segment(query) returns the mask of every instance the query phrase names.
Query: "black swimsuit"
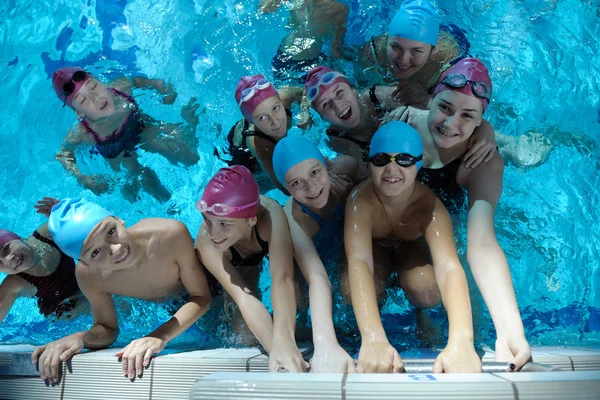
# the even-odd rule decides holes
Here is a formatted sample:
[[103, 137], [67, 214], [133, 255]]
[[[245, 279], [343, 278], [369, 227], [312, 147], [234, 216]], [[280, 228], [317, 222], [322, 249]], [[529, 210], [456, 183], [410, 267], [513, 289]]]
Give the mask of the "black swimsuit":
[[462, 161], [462, 157], [459, 157], [441, 168], [437, 169], [425, 168], [421, 168], [415, 178], [430, 188], [442, 202], [445, 206], [450, 214], [459, 214], [462, 210], [467, 196], [466, 190], [456, 182], [457, 173]]
[[[240, 143], [237, 146], [234, 142], [235, 133], [238, 123], [235, 124], [228, 133], [227, 139], [229, 147], [228, 152], [231, 156], [231, 161], [227, 161], [229, 166], [236, 165], [242, 165], [246, 167], [253, 173], [260, 170], [260, 165], [257, 159], [251, 153], [246, 144], [246, 138], [253, 136], [263, 138], [275, 145], [278, 144], [276, 140], [270, 136], [267, 135], [255, 127], [255, 130], [250, 130], [250, 123], [244, 118], [241, 136], [242, 136]], [[286, 108], [285, 111], [288, 117], [288, 125], [292, 118], [292, 112]]]
[[235, 266], [255, 266], [260, 264], [264, 258], [269, 252], [269, 247], [268, 242], [264, 241], [259, 235], [258, 230], [256, 224], [254, 227], [254, 232], [261, 249], [260, 253], [253, 254], [248, 257], [244, 259], [235, 248], [231, 245], [230, 249], [232, 256], [231, 263]]
[[75, 274], [75, 263], [73, 259], [62, 252], [53, 240], [47, 238], [34, 231], [32, 236], [38, 240], [50, 245], [58, 250], [61, 256], [59, 263], [54, 272], [46, 276], [34, 276], [23, 272], [16, 275], [33, 285], [37, 288], [36, 296], [39, 308], [41, 313], [46, 316], [55, 312], [59, 316], [64, 312], [69, 311], [76, 306], [76, 301], [62, 302], [80, 291]]

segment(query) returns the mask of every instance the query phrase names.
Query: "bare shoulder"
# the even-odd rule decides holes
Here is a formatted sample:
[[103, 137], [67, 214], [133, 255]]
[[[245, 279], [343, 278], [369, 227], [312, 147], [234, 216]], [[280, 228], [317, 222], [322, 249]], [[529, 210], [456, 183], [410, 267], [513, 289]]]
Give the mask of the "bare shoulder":
[[75, 275], [79, 286], [84, 293], [89, 293], [90, 291], [94, 291], [99, 292], [103, 291], [102, 286], [103, 281], [100, 270], [89, 266], [80, 262], [76, 266], [75, 271]]
[[372, 183], [371, 179], [366, 179], [354, 188], [348, 197], [346, 204], [346, 212], [355, 212], [363, 208], [368, 205], [373, 204], [375, 198], [375, 194]]
[[452, 35], [452, 34], [446, 31], [440, 31], [439, 38], [434, 51], [431, 55], [430, 61], [434, 61], [446, 63], [459, 56], [460, 54], [460, 50], [458, 44], [456, 40]]
[[472, 171], [468, 176], [467, 180], [470, 181], [482, 179], [487, 179], [495, 177], [502, 177], [505, 168], [504, 161], [501, 155], [497, 151], [491, 160], [487, 162], [482, 162], [475, 168]]
[[125, 76], [122, 76], [112, 80], [108, 86], [115, 89], [122, 91], [128, 94], [132, 94], [133, 81], [129, 78]]
[[174, 219], [162, 218], [148, 218], [140, 221], [136, 224], [129, 228], [133, 234], [144, 236], [157, 239], [160, 243], [178, 243], [182, 238], [191, 237], [188, 229], [186, 225], [180, 221]]
[[411, 208], [415, 211], [419, 213], [424, 215], [431, 214], [435, 208], [436, 202], [438, 199], [434, 192], [430, 188], [424, 184], [416, 180], [415, 185], [415, 191], [411, 203]]

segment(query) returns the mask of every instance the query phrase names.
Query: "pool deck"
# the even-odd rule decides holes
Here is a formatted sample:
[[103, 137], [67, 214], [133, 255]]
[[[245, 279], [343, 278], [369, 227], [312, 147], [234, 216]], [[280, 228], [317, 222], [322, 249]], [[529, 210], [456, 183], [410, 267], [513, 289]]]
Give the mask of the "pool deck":
[[[428, 369], [437, 355], [436, 351], [424, 349], [403, 354], [408, 373], [391, 375], [383, 374], [293, 374], [289, 373], [267, 374], [268, 357], [257, 348], [195, 350], [167, 349], [164, 354], [154, 358], [141, 377], [131, 381], [123, 377], [120, 363], [114, 355], [117, 349], [108, 349], [76, 355], [69, 363], [64, 363], [61, 382], [54, 387], [48, 386], [39, 378], [30, 358], [34, 347], [26, 345], [0, 345], [0, 399], [153, 399], [244, 399], [248, 398], [273, 399], [385, 399], [398, 398], [397, 393], [402, 392], [405, 398], [455, 398], [530, 399], [539, 398], [600, 399], [600, 348], [537, 347], [532, 349], [534, 361], [546, 372], [505, 373], [501, 364], [494, 363], [494, 353], [489, 350], [481, 352], [486, 374], [431, 374]], [[312, 350], [310, 344], [299, 346], [308, 360]]]

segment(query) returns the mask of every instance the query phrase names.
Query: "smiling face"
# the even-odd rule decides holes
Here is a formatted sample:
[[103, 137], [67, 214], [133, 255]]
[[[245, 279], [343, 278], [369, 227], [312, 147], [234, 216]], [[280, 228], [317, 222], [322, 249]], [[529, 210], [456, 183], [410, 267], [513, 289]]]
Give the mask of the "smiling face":
[[314, 108], [324, 120], [336, 126], [347, 129], [351, 129], [357, 127], [360, 122], [361, 109], [358, 97], [354, 89], [344, 82], [338, 82], [330, 86], [318, 99], [313, 105]]
[[112, 115], [115, 110], [114, 101], [114, 97], [107, 86], [94, 77], [89, 77], [74, 96], [72, 101], [73, 107], [80, 117], [86, 117], [92, 120], [95, 120]]
[[224, 250], [232, 246], [243, 238], [244, 234], [248, 228], [256, 224], [256, 217], [248, 219], [242, 218], [228, 218], [225, 216], [214, 216], [207, 213], [202, 213], [204, 220], [203, 225], [202, 225], [212, 240], [213, 246], [219, 250]]
[[284, 106], [282, 102], [278, 96], [273, 96], [260, 103], [254, 110], [252, 114], [252, 122], [258, 129], [267, 135], [279, 139], [283, 137], [287, 134], [288, 121]]
[[430, 110], [428, 118], [428, 128], [432, 135], [435, 145], [442, 148], [450, 148], [469, 139], [475, 130], [482, 123], [482, 118], [483, 104], [474, 97], [450, 90], [443, 90], [434, 96], [430, 104]]
[[387, 54], [394, 76], [398, 79], [407, 79], [421, 69], [426, 63], [432, 50], [432, 46], [426, 43], [411, 40], [395, 36], [391, 36], [388, 40], [387, 50]]
[[[372, 182], [376, 189], [385, 196], [390, 197], [398, 196], [399, 195], [414, 185], [417, 172], [416, 164], [409, 167], [402, 167], [392, 160], [386, 165], [382, 167], [378, 167], [371, 163], [370, 165]], [[388, 153], [392, 157], [397, 155], [400, 153]]]
[[79, 262], [95, 267], [106, 270], [118, 270], [133, 267], [137, 262], [138, 255], [132, 237], [125, 227], [123, 221], [114, 217], [108, 217], [99, 222], [90, 233], [83, 244], [81, 253], [79, 258]]
[[303, 204], [311, 208], [320, 209], [326, 206], [329, 196], [331, 183], [327, 169], [323, 164], [316, 159], [307, 159], [291, 167], [286, 174], [286, 187], [294, 199]]
[[35, 257], [31, 248], [21, 240], [18, 239], [7, 242], [0, 250], [0, 272], [11, 275], [26, 271], [33, 267]]

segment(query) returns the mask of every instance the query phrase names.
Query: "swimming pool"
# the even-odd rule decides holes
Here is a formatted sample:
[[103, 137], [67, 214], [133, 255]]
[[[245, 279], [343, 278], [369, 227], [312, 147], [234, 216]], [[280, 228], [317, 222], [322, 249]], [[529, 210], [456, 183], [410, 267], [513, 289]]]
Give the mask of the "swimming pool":
[[[5, 209], [0, 216], [0, 226], [27, 235], [44, 221], [32, 211], [34, 202], [42, 196], [71, 197], [80, 194], [114, 211], [130, 225], [147, 216], [173, 217], [184, 221], [194, 236], [202, 220], [193, 206], [204, 184], [222, 164], [213, 155], [213, 146], [224, 148], [226, 132], [240, 117], [232, 94], [239, 76], [258, 72], [272, 77], [270, 62], [285, 32], [286, 11], [256, 17], [257, 2], [213, 1], [126, 0], [62, 2], [13, 0], [0, 4], [0, 77], [4, 94], [0, 106], [0, 194]], [[496, 89], [488, 117], [497, 129], [513, 136], [533, 129], [549, 136], [556, 146], [546, 164], [526, 172], [509, 165], [505, 171], [505, 187], [497, 215], [498, 238], [508, 257], [528, 339], [532, 345], [558, 345], [585, 346], [600, 343], [600, 232], [598, 136], [599, 129], [600, 7], [584, 0], [475, 1], [437, 1], [444, 22], [464, 28], [471, 43], [471, 53], [487, 62]], [[201, 103], [199, 128], [201, 161], [191, 168], [173, 167], [162, 157], [145, 153], [140, 160], [151, 165], [174, 196], [163, 206], [144, 193], [134, 205], [125, 201], [118, 188], [123, 177], [116, 177], [111, 193], [98, 197], [80, 188], [53, 157], [75, 117], [56, 101], [48, 76], [56, 67], [69, 64], [85, 65], [93, 71], [106, 71], [105, 77], [139, 73], [171, 81], [179, 94], [175, 107], [165, 106], [147, 92], [136, 92], [141, 107], [153, 117], [180, 122], [179, 109], [193, 96]], [[51, 323], [38, 314], [33, 299], [19, 299], [0, 328], [0, 343], [43, 343], [91, 326], [91, 317], [79, 317], [75, 321]], [[360, 0], [351, 2], [347, 43], [360, 43], [382, 31], [401, 2]], [[120, 334], [117, 346], [147, 333], [168, 318], [167, 307], [124, 298], [120, 303]], [[403, 296], [392, 291], [389, 298], [401, 301], [399, 305], [386, 304], [383, 319], [400, 349], [416, 342], [414, 310], [403, 301]], [[471, 289], [479, 344], [494, 345], [490, 318], [473, 283]], [[176, 341], [200, 346], [221, 336], [201, 322]], [[109, 171], [104, 162], [81, 151], [83, 170]], [[456, 231], [461, 258], [466, 263], [464, 222]], [[307, 134], [322, 144], [324, 124], [319, 122]]]

